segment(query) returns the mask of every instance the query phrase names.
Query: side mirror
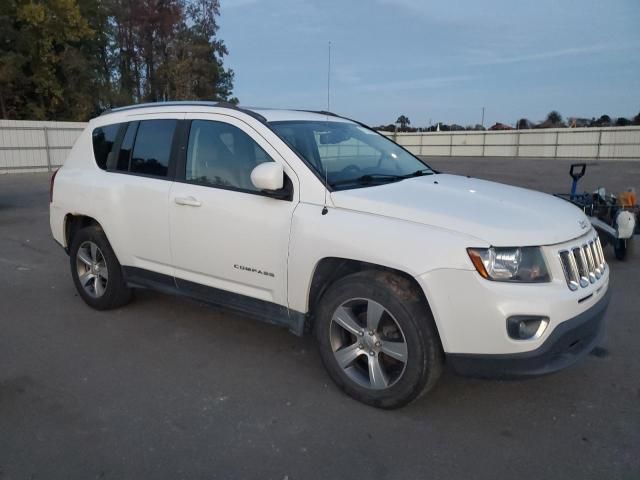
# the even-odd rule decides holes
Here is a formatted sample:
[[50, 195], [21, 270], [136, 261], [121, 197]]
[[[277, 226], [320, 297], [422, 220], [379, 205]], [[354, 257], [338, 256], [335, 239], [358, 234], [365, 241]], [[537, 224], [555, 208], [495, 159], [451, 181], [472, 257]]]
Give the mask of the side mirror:
[[284, 170], [281, 164], [274, 162], [266, 162], [260, 164], [253, 169], [250, 175], [252, 184], [259, 190], [269, 192], [274, 192], [283, 189], [284, 183]]

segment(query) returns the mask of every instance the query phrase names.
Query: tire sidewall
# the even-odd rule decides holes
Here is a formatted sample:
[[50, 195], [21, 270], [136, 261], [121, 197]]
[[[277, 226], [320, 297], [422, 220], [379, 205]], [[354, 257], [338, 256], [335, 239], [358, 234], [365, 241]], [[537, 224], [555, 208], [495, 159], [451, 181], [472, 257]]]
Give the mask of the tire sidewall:
[[619, 239], [614, 245], [614, 253], [617, 260], [623, 261], [626, 259], [627, 253], [627, 242], [628, 241]]
[[[73, 237], [69, 253], [71, 272], [74, 283], [79, 294], [84, 301], [93, 308], [100, 310], [111, 308], [118, 300], [119, 291], [123, 286], [123, 280], [121, 267], [102, 229], [93, 226], [84, 228], [77, 232]], [[95, 243], [101, 251], [106, 264], [109, 276], [105, 292], [101, 297], [95, 298], [89, 295], [84, 289], [81, 284], [78, 276], [76, 264], [78, 251], [81, 245], [87, 241]]]
[[[315, 331], [322, 360], [330, 375], [339, 387], [351, 396], [365, 403], [382, 408], [395, 408], [405, 405], [420, 395], [428, 384], [433, 384], [440, 372], [441, 363], [439, 342], [429, 310], [415, 293], [404, 294], [402, 299], [395, 288], [390, 288], [384, 277], [374, 272], [360, 272], [339, 280], [329, 288], [320, 301], [315, 323]], [[366, 298], [376, 301], [386, 308], [402, 329], [407, 347], [408, 360], [402, 377], [389, 388], [382, 390], [367, 389], [350, 379], [336, 361], [330, 342], [330, 327], [333, 314], [341, 304], [352, 298]]]

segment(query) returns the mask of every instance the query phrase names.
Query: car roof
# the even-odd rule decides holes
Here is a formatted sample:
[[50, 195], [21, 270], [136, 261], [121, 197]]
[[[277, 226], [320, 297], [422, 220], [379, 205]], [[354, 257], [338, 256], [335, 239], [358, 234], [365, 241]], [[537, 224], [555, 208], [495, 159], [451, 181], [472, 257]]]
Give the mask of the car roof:
[[160, 113], [160, 111], [183, 112], [197, 112], [210, 111], [213, 113], [221, 110], [231, 110], [249, 115], [264, 123], [268, 122], [285, 121], [326, 121], [329, 117], [331, 121], [346, 122], [353, 122], [350, 120], [339, 116], [331, 112], [306, 110], [284, 109], [249, 107], [244, 107], [225, 102], [193, 101], [172, 101], [166, 102], [144, 103], [111, 109], [104, 112], [100, 117], [123, 112], [131, 112], [136, 114], [155, 113]]

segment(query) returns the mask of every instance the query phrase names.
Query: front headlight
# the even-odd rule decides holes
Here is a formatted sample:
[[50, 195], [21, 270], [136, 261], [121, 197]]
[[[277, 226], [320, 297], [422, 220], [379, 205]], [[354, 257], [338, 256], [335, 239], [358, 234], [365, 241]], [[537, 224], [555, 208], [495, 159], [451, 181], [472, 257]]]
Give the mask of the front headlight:
[[487, 279], [496, 281], [519, 282], [548, 282], [550, 279], [548, 271], [539, 247], [518, 247], [512, 248], [492, 247], [490, 248], [468, 248], [467, 251], [472, 262], [480, 275]]

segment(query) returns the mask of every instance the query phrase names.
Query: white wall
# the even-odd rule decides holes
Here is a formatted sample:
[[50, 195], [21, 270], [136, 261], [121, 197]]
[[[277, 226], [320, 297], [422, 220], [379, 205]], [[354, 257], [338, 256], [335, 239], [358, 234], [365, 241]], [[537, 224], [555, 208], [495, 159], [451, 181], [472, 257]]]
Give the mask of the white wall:
[[488, 156], [559, 158], [611, 159], [624, 160], [640, 160], [640, 126], [627, 127], [542, 129], [538, 130], [434, 132], [410, 133], [400, 133], [382, 132], [415, 154], [427, 156]]
[[73, 144], [87, 124], [79, 122], [53, 122], [0, 120], [0, 174], [7, 173], [49, 171], [62, 165]]
[[[490, 131], [484, 132], [472, 131], [450, 132], [397, 133], [382, 132], [415, 154], [427, 156], [459, 156], [567, 158], [640, 160], [640, 126], [628, 127], [524, 130], [516, 131]], [[87, 124], [79, 122], [49, 122], [0, 120], [0, 174], [21, 172], [50, 171], [62, 165], [75, 140]]]

